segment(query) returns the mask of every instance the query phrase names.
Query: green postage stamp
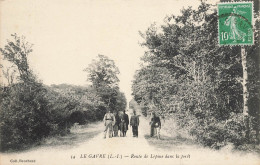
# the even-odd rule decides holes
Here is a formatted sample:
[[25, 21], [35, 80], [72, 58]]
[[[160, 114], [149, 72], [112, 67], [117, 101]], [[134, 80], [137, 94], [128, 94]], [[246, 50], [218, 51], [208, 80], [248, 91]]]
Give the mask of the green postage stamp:
[[251, 2], [238, 2], [236, 3], [219, 3], [218, 6], [218, 36], [219, 44], [222, 45], [253, 45], [254, 43], [253, 26], [253, 3]]

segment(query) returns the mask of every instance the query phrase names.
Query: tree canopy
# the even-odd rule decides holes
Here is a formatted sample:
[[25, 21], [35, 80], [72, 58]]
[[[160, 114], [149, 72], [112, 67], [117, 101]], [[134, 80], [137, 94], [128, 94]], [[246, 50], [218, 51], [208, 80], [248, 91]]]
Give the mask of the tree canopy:
[[[201, 132], [194, 130], [196, 128], [201, 128], [202, 133], [210, 122], [224, 122], [231, 119], [240, 122], [234, 114], [240, 115], [243, 110], [243, 96], [242, 79], [243, 73], [239, 46], [228, 47], [230, 46], [220, 47], [218, 43], [218, 19], [216, 7], [202, 2], [198, 9], [193, 9], [190, 7], [181, 10], [181, 15], [177, 16], [173, 15], [166, 17], [163, 25], [159, 26], [152, 24], [144, 33], [140, 33], [144, 40], [141, 46], [148, 48], [142, 58], [143, 66], [137, 71], [132, 85], [133, 95], [136, 101], [143, 105], [143, 112], [147, 114], [155, 109], [157, 113], [164, 115], [175, 117], [180, 126], [186, 126], [190, 133], [195, 133], [203, 139]], [[248, 46], [245, 48], [248, 53], [247, 57], [249, 76], [248, 84], [249, 90], [249, 102], [255, 102], [250, 107], [249, 112], [254, 119], [254, 122], [259, 122], [259, 102], [260, 98], [259, 93], [259, 49], [258, 36], [259, 16], [255, 15], [256, 19], [254, 32], [256, 41], [254, 46]], [[216, 145], [214, 139], [209, 145]], [[258, 131], [256, 123], [253, 127]]]
[[116, 111], [125, 110], [126, 106], [126, 100], [125, 95], [121, 92], [120, 92], [118, 84], [119, 82], [118, 74], [120, 73], [118, 68], [115, 64], [114, 61], [103, 55], [98, 55], [96, 60], [95, 58], [90, 65], [85, 69], [84, 69], [88, 74], [88, 79], [92, 84], [93, 89], [97, 92], [98, 95], [108, 108], [112, 110], [112, 111]]

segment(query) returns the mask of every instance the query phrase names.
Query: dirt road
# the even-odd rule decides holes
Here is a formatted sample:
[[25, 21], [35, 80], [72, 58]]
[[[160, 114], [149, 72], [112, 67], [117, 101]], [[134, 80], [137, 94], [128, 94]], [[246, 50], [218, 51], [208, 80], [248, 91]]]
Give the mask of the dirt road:
[[[148, 138], [149, 130], [148, 122], [142, 117], [139, 129], [139, 137], [134, 139], [131, 135], [131, 129], [127, 132], [127, 137], [119, 137], [103, 139], [103, 124], [101, 123], [90, 124], [85, 128], [79, 128], [72, 130], [72, 134], [67, 136], [47, 139], [42, 146], [18, 153], [1, 154], [1, 165], [19, 164], [20, 165], [28, 164], [33, 165], [79, 165], [110, 164], [112, 165], [119, 164], [123, 165], [128, 164], [147, 164], [151, 165], [156, 164], [184, 165], [188, 164], [193, 165], [223, 165], [227, 164], [246, 165], [260, 164], [260, 158], [255, 154], [233, 153], [228, 149], [218, 151], [203, 147], [196, 144], [192, 144], [182, 139], [167, 139], [167, 134], [162, 131], [163, 140], [151, 139]], [[167, 143], [171, 143], [172, 147], [168, 147]], [[32, 162], [24, 162], [29, 160]]]

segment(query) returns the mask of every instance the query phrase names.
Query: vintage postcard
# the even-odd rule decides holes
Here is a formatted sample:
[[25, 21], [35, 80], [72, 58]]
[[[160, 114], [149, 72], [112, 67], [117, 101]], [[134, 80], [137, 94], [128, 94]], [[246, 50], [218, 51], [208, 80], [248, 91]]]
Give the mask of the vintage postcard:
[[259, 0], [239, 0], [230, 1], [214, 0], [47, 0], [0, 0], [0, 165], [118, 165], [260, 165], [260, 97]]

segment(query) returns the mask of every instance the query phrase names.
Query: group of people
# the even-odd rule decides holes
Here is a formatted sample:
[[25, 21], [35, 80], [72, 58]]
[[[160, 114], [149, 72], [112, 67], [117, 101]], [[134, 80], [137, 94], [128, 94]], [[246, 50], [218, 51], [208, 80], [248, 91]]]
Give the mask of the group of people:
[[[104, 116], [103, 120], [105, 127], [104, 134], [104, 138], [106, 138], [108, 132], [109, 138], [110, 138], [119, 136], [119, 132], [120, 130], [120, 137], [125, 137], [128, 130], [129, 123], [132, 128], [133, 137], [138, 137], [138, 130], [139, 122], [139, 117], [136, 113], [136, 111], [133, 111], [133, 115], [131, 117], [129, 122], [129, 117], [124, 111], [121, 113], [117, 112], [111, 113], [111, 111], [109, 109], [106, 114]], [[153, 112], [151, 116], [150, 127], [150, 136], [152, 137], [156, 135], [157, 138], [160, 139], [160, 135], [161, 123], [159, 116], [158, 116]]]
[[110, 138], [119, 136], [119, 132], [120, 130], [120, 137], [125, 137], [128, 130], [129, 123], [132, 128], [133, 136], [134, 137], [138, 137], [138, 130], [139, 122], [139, 118], [134, 110], [133, 114], [130, 119], [130, 123], [129, 120], [129, 116], [123, 111], [120, 115], [119, 112], [115, 112], [114, 114], [109, 110], [108, 110], [103, 119], [105, 127], [104, 134], [104, 138], [106, 138], [108, 132], [109, 138]]

